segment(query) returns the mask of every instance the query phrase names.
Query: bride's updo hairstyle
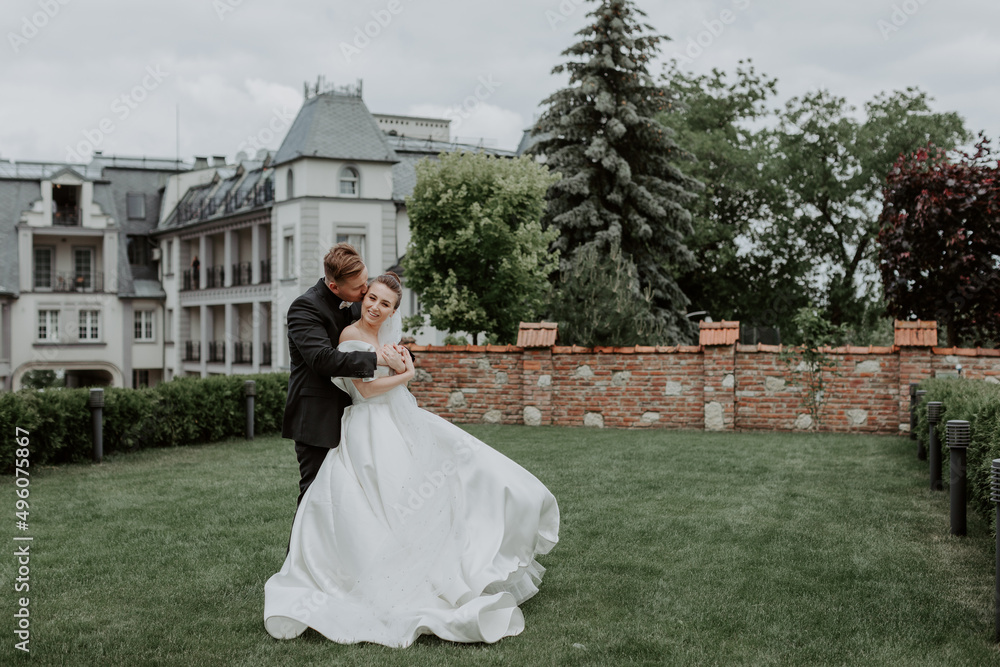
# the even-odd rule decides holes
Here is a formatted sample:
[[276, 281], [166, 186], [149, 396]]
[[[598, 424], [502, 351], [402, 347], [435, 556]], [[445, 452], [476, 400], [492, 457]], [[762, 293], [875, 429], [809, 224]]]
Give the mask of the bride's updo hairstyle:
[[391, 289], [397, 296], [397, 298], [394, 310], [399, 306], [402, 296], [402, 291], [401, 282], [399, 276], [392, 271], [388, 271], [374, 279], [373, 283], [380, 283]]

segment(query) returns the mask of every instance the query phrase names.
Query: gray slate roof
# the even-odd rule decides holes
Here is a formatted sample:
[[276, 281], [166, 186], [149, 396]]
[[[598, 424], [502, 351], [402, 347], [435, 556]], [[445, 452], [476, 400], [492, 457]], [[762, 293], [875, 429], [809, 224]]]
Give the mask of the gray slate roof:
[[133, 286], [134, 288], [132, 294], [137, 298], [166, 299], [166, 294], [158, 280], [138, 279], [133, 279]]
[[542, 133], [532, 136], [533, 128], [529, 128], [524, 130], [522, 137], [515, 152], [518, 156], [523, 155], [540, 142], [551, 138], [552, 134], [550, 133]]
[[402, 136], [387, 135], [386, 138], [400, 161], [392, 166], [393, 184], [393, 200], [403, 201], [412, 194], [417, 180], [415, 166], [421, 159], [435, 159], [443, 152], [482, 152], [501, 157], [515, 157], [515, 152], [452, 142], [443, 142], [424, 139], [419, 140]]
[[31, 206], [33, 202], [41, 199], [41, 190], [39, 181], [0, 180], [0, 294], [4, 294], [19, 297], [19, 269], [17, 225], [23, 212]]
[[[163, 187], [169, 174], [190, 168], [185, 163], [168, 159], [123, 157], [95, 155], [89, 164], [45, 162], [18, 162], [0, 161], [0, 293], [19, 297], [19, 266], [17, 228], [22, 213], [41, 197], [40, 181], [49, 180], [63, 172], [72, 171], [85, 180], [93, 182], [93, 200], [105, 214], [110, 215], [119, 230], [117, 277], [119, 296], [166, 298], [158, 280], [149, 280], [156, 275], [153, 267], [133, 267], [128, 264], [127, 248], [129, 235], [136, 235], [143, 239], [156, 227]], [[127, 214], [127, 195], [132, 192], [144, 194], [146, 203], [144, 220], [129, 220]], [[113, 276], [105, 276], [105, 281], [111, 281]]]
[[394, 162], [398, 159], [361, 97], [328, 91], [305, 101], [275, 156], [275, 166], [303, 156], [347, 160]]

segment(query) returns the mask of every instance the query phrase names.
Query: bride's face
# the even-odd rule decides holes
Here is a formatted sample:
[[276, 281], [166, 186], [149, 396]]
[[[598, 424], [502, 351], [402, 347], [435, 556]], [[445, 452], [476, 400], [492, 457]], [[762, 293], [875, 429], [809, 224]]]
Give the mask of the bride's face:
[[378, 327], [395, 312], [395, 307], [397, 296], [395, 292], [384, 284], [376, 282], [371, 285], [363, 299], [362, 310], [362, 318], [371, 326]]

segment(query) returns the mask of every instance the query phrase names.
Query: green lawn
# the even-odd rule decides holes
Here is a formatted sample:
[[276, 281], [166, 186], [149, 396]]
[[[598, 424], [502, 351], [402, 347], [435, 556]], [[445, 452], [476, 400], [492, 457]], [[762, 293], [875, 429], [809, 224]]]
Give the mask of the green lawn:
[[[968, 539], [949, 537], [947, 493], [931, 493], [912, 441], [899, 438], [841, 435], [753, 434], [476, 426], [468, 430], [533, 471], [558, 496], [562, 517], [561, 543], [541, 561], [549, 569], [539, 595], [525, 604], [526, 631], [493, 645], [457, 645], [426, 637], [409, 649], [337, 645], [310, 631], [295, 641], [275, 641], [262, 628], [263, 584], [282, 565], [299, 477], [291, 443], [273, 437], [116, 456], [102, 464], [31, 470], [31, 661], [48, 665], [543, 665], [718, 664], [973, 665], [1000, 664], [993, 634], [993, 553], [987, 523], [971, 514]], [[8, 476], [0, 493], [9, 509], [8, 545], [0, 562], [3, 583], [0, 664], [17, 664], [29, 657], [13, 649], [14, 609], [14, 486]]]

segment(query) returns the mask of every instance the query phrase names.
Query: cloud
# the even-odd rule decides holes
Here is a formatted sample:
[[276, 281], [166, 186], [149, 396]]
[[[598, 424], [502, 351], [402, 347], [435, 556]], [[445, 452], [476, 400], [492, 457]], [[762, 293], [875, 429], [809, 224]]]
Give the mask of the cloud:
[[451, 121], [450, 129], [452, 140], [464, 143], [480, 144], [481, 140], [484, 146], [512, 150], [516, 148], [528, 123], [520, 113], [485, 102], [468, 102], [464, 104], [449, 106], [430, 104], [410, 105], [406, 113], [412, 115], [446, 119]]

